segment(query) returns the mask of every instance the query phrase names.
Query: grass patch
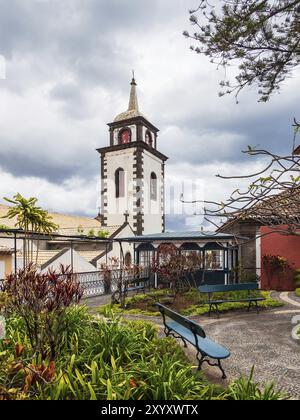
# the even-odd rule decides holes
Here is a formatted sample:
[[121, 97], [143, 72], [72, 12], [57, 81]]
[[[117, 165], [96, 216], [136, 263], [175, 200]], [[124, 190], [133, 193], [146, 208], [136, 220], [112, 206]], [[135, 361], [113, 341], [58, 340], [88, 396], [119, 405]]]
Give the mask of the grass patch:
[[300, 297], [300, 288], [297, 288], [295, 292], [297, 297]]
[[[157, 302], [163, 304], [184, 315], [191, 316], [208, 314], [210, 306], [204, 303], [207, 302], [207, 295], [199, 293], [196, 289], [193, 289], [176, 297], [175, 301], [171, 290], [165, 288], [164, 290], [154, 291], [147, 294], [136, 295], [132, 297], [127, 298], [126, 303], [126, 309], [122, 309], [119, 305], [114, 305], [113, 310], [118, 313], [122, 313], [130, 315], [158, 316], [160, 315], [155, 304]], [[273, 299], [270, 292], [260, 291], [255, 291], [251, 296], [259, 297], [263, 296], [266, 300], [258, 303], [261, 309], [267, 309], [280, 307], [284, 305], [283, 303]], [[238, 302], [232, 302], [228, 303], [225, 303], [219, 306], [220, 311], [224, 312], [248, 308], [248, 303]], [[216, 293], [214, 294], [214, 298], [219, 299], [232, 299], [239, 298], [243, 299], [248, 297], [248, 292], [242, 292]], [[113, 307], [109, 304], [101, 307], [97, 310], [101, 314], [105, 314]]]

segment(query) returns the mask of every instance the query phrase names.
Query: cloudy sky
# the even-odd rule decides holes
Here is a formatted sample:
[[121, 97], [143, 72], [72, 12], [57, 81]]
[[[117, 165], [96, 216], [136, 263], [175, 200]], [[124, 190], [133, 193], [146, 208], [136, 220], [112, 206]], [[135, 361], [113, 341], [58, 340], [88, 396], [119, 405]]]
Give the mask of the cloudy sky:
[[[221, 181], [215, 178], [216, 174], [238, 174], [251, 172], [254, 166], [258, 167], [262, 164], [242, 157], [241, 152], [248, 144], [271, 148], [279, 152], [289, 152], [292, 138], [291, 121], [299, 112], [299, 72], [284, 85], [281, 93], [266, 104], [257, 103], [256, 91], [243, 92], [237, 106], [233, 97], [218, 98], [218, 83], [223, 77], [223, 70], [218, 70], [204, 57], [200, 57], [188, 50], [191, 42], [182, 36], [183, 30], [189, 29], [188, 10], [196, 6], [196, 0], [0, 0], [0, 79], [0, 145], [0, 196], [11, 196], [17, 192], [38, 197], [42, 206], [54, 211], [94, 216], [97, 212], [99, 192], [100, 162], [95, 149], [108, 144], [108, 124], [119, 113], [127, 109], [131, 71], [134, 67], [138, 85], [140, 108], [150, 121], [160, 128], [159, 149], [170, 157], [167, 167], [168, 184], [180, 185], [181, 180], [193, 178], [201, 180], [203, 186], [202, 195], [207, 199], [225, 199], [236, 186], [234, 182]], [[168, 229], [180, 229], [201, 224], [201, 220], [188, 218], [186, 227], [182, 216], [169, 216]], [[2, 78], [4, 61], [6, 65], [6, 77]]]

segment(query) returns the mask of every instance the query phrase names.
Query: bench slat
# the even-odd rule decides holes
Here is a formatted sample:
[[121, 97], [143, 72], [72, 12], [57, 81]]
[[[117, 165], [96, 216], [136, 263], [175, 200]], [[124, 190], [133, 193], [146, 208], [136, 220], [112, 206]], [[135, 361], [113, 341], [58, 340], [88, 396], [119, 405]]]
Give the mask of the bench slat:
[[171, 318], [179, 324], [188, 329], [195, 332], [195, 333], [201, 337], [205, 338], [206, 336], [205, 332], [204, 331], [200, 325], [189, 319], [164, 306], [159, 303], [156, 303], [156, 305], [159, 309], [163, 316]]
[[[230, 354], [229, 350], [222, 346], [209, 339], [198, 336], [198, 346], [202, 353], [211, 358], [216, 359], [222, 360], [228, 358]], [[190, 330], [186, 328], [174, 321], [167, 321], [166, 324], [170, 329], [177, 333], [193, 345], [197, 347], [196, 342], [195, 336]]]
[[249, 297], [249, 298], [234, 299], [230, 299], [226, 300], [227, 299], [221, 300], [211, 300], [206, 302], [202, 302], [202, 304], [222, 304], [227, 303], [244, 302], [251, 302], [249, 301], [256, 302], [254, 301], [258, 302], [265, 301], [265, 298], [261, 297], [262, 298], [253, 298]]
[[241, 284], [223, 285], [207, 285], [199, 286], [198, 288], [199, 292], [204, 293], [228, 292], [243, 291], [249, 291], [258, 290], [259, 288], [258, 283], [239, 283]]

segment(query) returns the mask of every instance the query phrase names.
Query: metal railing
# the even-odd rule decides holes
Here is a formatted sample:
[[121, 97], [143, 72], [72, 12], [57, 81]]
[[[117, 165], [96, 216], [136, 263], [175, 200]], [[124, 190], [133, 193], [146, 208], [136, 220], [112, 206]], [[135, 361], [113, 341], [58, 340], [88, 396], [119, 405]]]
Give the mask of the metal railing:
[[79, 281], [82, 288], [84, 292], [83, 297], [86, 298], [98, 296], [112, 295], [113, 293], [117, 291], [120, 286], [120, 281], [123, 284], [128, 284], [133, 283], [137, 284], [145, 280], [145, 279], [149, 280], [151, 275], [150, 269], [146, 269], [136, 275], [117, 269], [109, 272], [102, 271], [81, 273], [74, 273], [73, 275], [75, 280]]
[[[83, 290], [83, 297], [86, 298], [98, 296], [112, 295], [119, 287], [121, 281], [123, 285], [132, 283], [139, 284], [137, 283], [146, 279], [149, 280], [151, 275], [151, 270], [147, 268], [141, 271], [135, 275], [120, 269], [111, 270], [111, 272], [103, 271], [76, 273], [73, 274], [74, 280], [79, 281], [81, 286]], [[3, 284], [3, 280], [0, 279], [0, 291], [2, 290]]]

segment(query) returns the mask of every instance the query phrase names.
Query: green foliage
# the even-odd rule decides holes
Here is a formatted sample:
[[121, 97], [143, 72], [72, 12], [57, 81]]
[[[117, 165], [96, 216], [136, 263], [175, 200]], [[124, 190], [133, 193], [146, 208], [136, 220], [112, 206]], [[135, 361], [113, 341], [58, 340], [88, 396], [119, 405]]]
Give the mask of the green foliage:
[[81, 235], [85, 234], [84, 233], [84, 229], [82, 225], [79, 225], [77, 229], [77, 233]]
[[299, 286], [300, 288], [300, 269], [297, 269], [295, 272], [294, 279], [296, 287], [298, 287]]
[[[161, 316], [155, 305], [156, 301], [168, 305], [184, 315], [190, 316], [203, 315], [209, 313], [209, 305], [205, 304], [207, 301], [207, 295], [199, 293], [197, 289], [192, 289], [187, 292], [183, 293], [179, 300], [180, 309], [177, 308], [178, 301], [174, 301], [174, 297], [170, 288], [152, 292], [146, 294], [136, 295], [127, 299], [125, 309], [122, 309], [120, 305], [114, 305], [113, 307], [109, 304], [102, 306], [98, 309], [98, 313], [104, 314], [109, 310], [113, 308], [114, 312], [132, 315], [137, 315], [141, 314], [145, 316]], [[264, 309], [282, 307], [283, 303], [272, 298], [270, 292], [260, 291], [253, 291], [253, 296], [259, 297], [262, 296], [267, 300], [259, 302], [259, 307]], [[245, 290], [239, 292], [215, 293], [214, 296], [217, 300], [241, 298], [248, 298], [248, 294]], [[219, 306], [219, 310], [225, 312], [235, 310], [248, 308], [248, 303], [238, 302], [231, 302], [229, 303], [225, 303]]]
[[[263, 296], [266, 300], [258, 303], [260, 308], [265, 309], [275, 308], [283, 306], [283, 303], [276, 300], [272, 299], [270, 292], [260, 291], [253, 293], [253, 296]], [[219, 306], [219, 311], [224, 312], [248, 308], [248, 303], [238, 302], [228, 302], [230, 303], [225, 303]], [[209, 312], [209, 306], [204, 304], [200, 306], [195, 305], [183, 311], [183, 315], [201, 315], [205, 314]], [[232, 292], [225, 295], [221, 293], [215, 293], [214, 296], [215, 300], [242, 298], [248, 298], [247, 292]], [[207, 295], [206, 298], [203, 294], [202, 301], [205, 302], [205, 297], [207, 302]]]
[[[31, 196], [29, 199], [25, 199], [21, 194], [17, 193], [12, 199], [4, 198], [4, 200], [13, 205], [8, 211], [4, 218], [15, 219], [16, 217], [16, 222], [15, 227], [23, 230], [25, 235], [24, 242], [24, 252], [25, 266], [29, 265], [29, 263], [33, 263], [33, 240], [29, 237], [31, 233], [41, 234], [43, 233], [50, 234], [58, 230], [59, 226], [53, 222], [53, 219], [48, 212], [37, 206], [37, 198]], [[36, 254], [36, 262], [38, 257], [38, 251]]]
[[257, 383], [253, 382], [254, 373], [254, 369], [253, 367], [249, 378], [245, 377], [241, 377], [241, 378], [230, 385], [228, 391], [227, 395], [229, 399], [236, 400], [281, 400], [286, 398], [281, 391], [276, 390], [274, 383], [269, 383], [262, 387]]
[[190, 11], [190, 21], [197, 31], [190, 35], [188, 31], [183, 32], [185, 36], [193, 39], [197, 43], [190, 48], [197, 53], [210, 57], [211, 62], [226, 67], [237, 63], [239, 70], [233, 84], [228, 80], [220, 82], [222, 89], [221, 96], [227, 93], [236, 92], [236, 96], [246, 86], [257, 85], [260, 101], [267, 102], [273, 92], [277, 92], [284, 81], [299, 64], [299, 57], [300, 53], [299, 40], [300, 30], [299, 26], [300, 12], [300, 1], [288, 0], [265, 1], [247, 0], [225, 0], [218, 2], [211, 0], [201, 0], [199, 7], [195, 10]]
[[109, 232], [105, 230], [101, 230], [99, 231], [98, 231], [97, 235], [100, 239], [101, 238], [105, 239], [109, 237]]
[[[10, 227], [6, 225], [0, 224], [0, 230], [3, 231], [8, 231], [12, 229]], [[8, 235], [10, 234], [8, 233], [7, 233]]]
[[85, 308], [74, 307], [67, 310], [68, 328], [56, 364], [44, 362], [36, 359], [24, 329], [24, 320], [12, 315], [7, 321], [7, 333], [6, 340], [0, 340], [0, 399], [73, 400], [179, 400], [188, 399], [193, 400], [264, 399], [272, 399], [281, 398], [281, 395], [271, 388], [267, 387], [258, 392], [258, 385], [252, 385], [252, 376], [249, 382], [245, 379], [238, 381], [227, 389], [209, 384], [200, 373], [195, 373], [194, 367], [188, 361], [182, 349], [173, 338], [158, 339], [158, 327], [151, 323], [142, 321], [135, 322], [118, 318], [110, 311], [108, 319], [96, 319], [91, 317]]
[[24, 333], [24, 321], [17, 317], [8, 318], [7, 339], [0, 341], [0, 399], [75, 400], [189, 400], [272, 399], [278, 399], [282, 396], [269, 386], [260, 391], [258, 385], [252, 383], [252, 376], [248, 382], [244, 378], [233, 384], [227, 389], [212, 385], [205, 381], [201, 374], [195, 373], [194, 368], [188, 361], [182, 349], [173, 338], [158, 338], [156, 325], [146, 322], [134, 322], [117, 318], [110, 312], [110, 319], [92, 319], [85, 308], [73, 308], [68, 312], [70, 328], [66, 337], [65, 344], [55, 365], [50, 363], [41, 363], [32, 352], [30, 342]]
[[297, 288], [295, 292], [296, 294], [296, 296], [300, 297], [300, 288]]

